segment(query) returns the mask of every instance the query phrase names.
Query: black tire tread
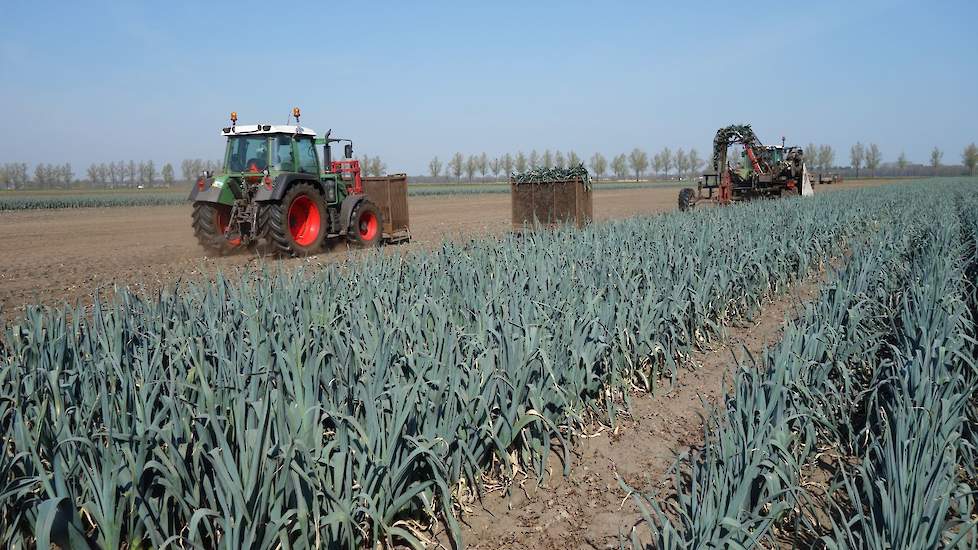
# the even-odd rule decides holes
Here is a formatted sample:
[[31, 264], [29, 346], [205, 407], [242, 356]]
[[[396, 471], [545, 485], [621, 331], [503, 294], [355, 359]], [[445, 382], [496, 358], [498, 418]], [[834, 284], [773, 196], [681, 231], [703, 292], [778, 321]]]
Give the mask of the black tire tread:
[[[351, 244], [361, 248], [379, 247], [383, 241], [383, 215], [380, 209], [373, 203], [365, 199], [357, 204], [351, 215], [350, 222], [350, 226], [348, 230], [347, 236]], [[373, 210], [377, 218], [380, 229], [376, 237], [373, 241], [363, 241], [360, 236], [356, 222], [365, 208]]]
[[199, 244], [206, 250], [214, 255], [223, 256], [229, 254], [237, 247], [228, 242], [215, 223], [216, 219], [217, 209], [212, 203], [202, 202], [196, 202], [193, 207], [192, 218], [192, 227]]
[[678, 207], [680, 211], [687, 211], [691, 209], [695, 202], [695, 190], [691, 188], [684, 188], [679, 192], [678, 201]]

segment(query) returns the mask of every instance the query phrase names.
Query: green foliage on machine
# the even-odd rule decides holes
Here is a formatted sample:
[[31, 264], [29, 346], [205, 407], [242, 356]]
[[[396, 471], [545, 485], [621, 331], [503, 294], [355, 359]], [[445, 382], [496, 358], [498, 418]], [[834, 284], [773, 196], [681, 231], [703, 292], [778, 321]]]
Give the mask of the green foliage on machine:
[[535, 168], [522, 172], [513, 172], [510, 178], [511, 183], [516, 185], [527, 184], [538, 184], [562, 182], [581, 180], [587, 189], [591, 190], [591, 178], [587, 170], [581, 162], [577, 166], [566, 168]]

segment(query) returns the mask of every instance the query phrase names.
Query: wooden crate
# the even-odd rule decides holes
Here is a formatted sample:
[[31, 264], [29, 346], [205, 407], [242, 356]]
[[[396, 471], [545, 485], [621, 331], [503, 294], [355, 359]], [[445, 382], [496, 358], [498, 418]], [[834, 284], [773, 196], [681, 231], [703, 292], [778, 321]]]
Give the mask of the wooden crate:
[[552, 227], [560, 224], [569, 223], [582, 227], [589, 223], [593, 216], [592, 192], [580, 178], [565, 181], [517, 184], [511, 181], [512, 226], [515, 231], [538, 223], [546, 227]]
[[362, 180], [365, 194], [380, 210], [382, 215], [384, 239], [389, 242], [405, 241], [410, 239], [407, 184], [407, 176], [402, 173], [377, 177], [364, 177]]

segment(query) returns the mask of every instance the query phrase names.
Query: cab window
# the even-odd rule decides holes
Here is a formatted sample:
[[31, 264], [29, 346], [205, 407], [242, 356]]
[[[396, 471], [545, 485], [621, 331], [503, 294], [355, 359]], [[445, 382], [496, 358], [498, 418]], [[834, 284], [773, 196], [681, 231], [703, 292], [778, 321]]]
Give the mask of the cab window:
[[303, 173], [314, 174], [318, 174], [318, 161], [315, 149], [314, 140], [305, 138], [307, 139], [298, 139], [296, 142], [298, 154], [298, 171]]
[[292, 138], [289, 136], [279, 136], [275, 138], [272, 161], [272, 169], [275, 170], [289, 172], [295, 171], [295, 163], [292, 146]]
[[260, 171], [266, 169], [268, 155], [267, 140], [265, 136], [237, 136], [229, 138], [228, 144], [228, 172]]

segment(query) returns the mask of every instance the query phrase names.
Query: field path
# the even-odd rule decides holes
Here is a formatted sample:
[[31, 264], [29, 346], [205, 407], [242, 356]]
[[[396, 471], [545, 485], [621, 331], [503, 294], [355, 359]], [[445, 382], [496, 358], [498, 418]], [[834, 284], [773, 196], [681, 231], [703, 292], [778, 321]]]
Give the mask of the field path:
[[581, 441], [575, 449], [569, 477], [560, 476], [559, 465], [554, 462], [556, 474], [547, 479], [544, 487], [538, 488], [529, 480], [523, 489], [514, 487], [511, 500], [499, 492], [486, 496], [481, 504], [475, 503], [463, 529], [463, 538], [467, 547], [476, 549], [549, 550], [579, 548], [618, 549], [620, 532], [627, 538], [640, 516], [631, 501], [619, 487], [616, 474], [635, 489], [651, 492], [667, 481], [665, 474], [675, 461], [675, 455], [703, 441], [702, 419], [707, 413], [705, 405], [717, 405], [730, 367], [735, 363], [734, 354], [743, 359], [745, 349], [758, 358], [764, 349], [779, 341], [786, 320], [795, 318], [805, 303], [815, 298], [825, 277], [824, 271], [793, 285], [783, 294], [773, 297], [753, 321], [728, 328], [727, 338], [708, 351], [696, 351], [692, 357], [698, 368], [681, 372], [673, 386], [666, 385], [654, 395], [634, 395], [631, 415], [615, 433], [604, 433]]

